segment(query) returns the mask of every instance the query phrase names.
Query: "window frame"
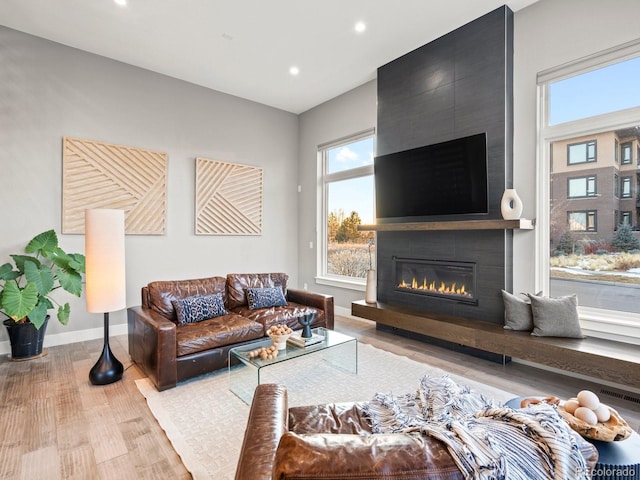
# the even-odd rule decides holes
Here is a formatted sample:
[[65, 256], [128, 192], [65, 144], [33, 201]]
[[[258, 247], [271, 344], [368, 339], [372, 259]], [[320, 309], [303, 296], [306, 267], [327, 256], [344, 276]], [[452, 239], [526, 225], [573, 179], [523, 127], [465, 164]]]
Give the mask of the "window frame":
[[[630, 142], [625, 142], [620, 145], [620, 156], [622, 165], [629, 165], [633, 163], [633, 151], [632, 147], [634, 142], [628, 141]], [[625, 158], [625, 154], [628, 150], [628, 156], [629, 157]]]
[[[316, 246], [317, 244], [316, 272], [315, 281], [319, 284], [360, 291], [365, 291], [366, 278], [361, 278], [335, 275], [327, 273], [328, 247], [328, 194], [329, 184], [336, 182], [369, 176], [374, 174], [374, 167], [373, 162], [369, 165], [327, 173], [327, 152], [332, 149], [359, 141], [368, 138], [374, 138], [373, 153], [375, 157], [375, 128], [370, 128], [341, 138], [318, 145], [317, 150], [318, 178], [318, 191], [317, 195], [318, 203], [317, 230]], [[375, 203], [374, 206], [374, 217], [375, 215]]]
[[[624, 176], [620, 177], [620, 199], [629, 199], [633, 198], [632, 192], [633, 190], [633, 176]], [[625, 191], [625, 185], [628, 185], [628, 191]]]
[[[549, 99], [549, 84], [558, 80], [640, 56], [640, 39], [539, 72], [537, 76], [537, 94], [538, 98], [536, 168], [537, 177], [536, 194], [536, 221], [535, 238], [534, 285], [536, 291], [549, 291], [550, 226], [551, 202], [550, 192], [551, 164], [552, 155], [551, 146], [553, 142], [567, 140], [581, 136], [590, 136], [602, 131], [636, 126], [640, 117], [640, 107], [634, 107], [614, 112], [552, 125], [549, 121], [548, 103]], [[593, 336], [627, 341], [640, 342], [640, 314], [592, 307], [578, 306], [581, 325]], [[637, 151], [637, 161], [640, 166], [640, 145]]]
[[[567, 212], [567, 222], [569, 229], [569, 231], [574, 232], [593, 233], [597, 233], [597, 210], [571, 210]], [[585, 224], [586, 226], [584, 230], [572, 229], [571, 226], [571, 216], [574, 214], [585, 214]]]
[[[597, 175], [582, 175], [584, 176], [568, 177], [567, 180], [567, 199], [589, 198], [597, 196]], [[571, 195], [571, 182], [578, 180], [585, 180], [585, 195]], [[593, 190], [589, 190], [589, 186], [592, 182], [593, 186]]]
[[[587, 140], [589, 141], [578, 142], [570, 144], [567, 144], [567, 165], [572, 166], [579, 165], [587, 163], [593, 163], [597, 162], [597, 140]], [[572, 162], [571, 159], [571, 148], [580, 146], [585, 144], [585, 159], [583, 160]], [[593, 157], [589, 156], [590, 145], [594, 146], [593, 147]]]

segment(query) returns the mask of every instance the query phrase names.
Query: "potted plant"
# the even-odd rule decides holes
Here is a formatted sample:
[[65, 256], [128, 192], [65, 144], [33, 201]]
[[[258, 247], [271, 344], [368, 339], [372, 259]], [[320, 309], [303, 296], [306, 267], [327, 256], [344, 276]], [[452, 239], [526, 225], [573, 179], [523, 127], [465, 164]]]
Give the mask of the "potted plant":
[[13, 261], [0, 265], [0, 311], [8, 317], [3, 323], [7, 328], [11, 345], [12, 359], [23, 359], [39, 356], [42, 352], [42, 342], [49, 317], [48, 311], [58, 305], [57, 318], [61, 324], [67, 325], [70, 314], [70, 303], [59, 304], [50, 294], [61, 288], [74, 295], [80, 297], [82, 290], [82, 274], [85, 270], [85, 255], [74, 253], [67, 253], [58, 246], [58, 239], [54, 230], [48, 230], [36, 236], [26, 245], [25, 254], [16, 254], [10, 255]]

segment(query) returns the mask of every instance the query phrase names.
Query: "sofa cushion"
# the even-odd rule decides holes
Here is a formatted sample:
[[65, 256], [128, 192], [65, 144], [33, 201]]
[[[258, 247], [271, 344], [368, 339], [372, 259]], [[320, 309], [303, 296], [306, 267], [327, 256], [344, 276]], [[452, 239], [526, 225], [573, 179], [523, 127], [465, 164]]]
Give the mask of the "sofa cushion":
[[433, 438], [419, 433], [362, 435], [344, 434], [323, 434], [301, 435], [289, 432], [281, 436], [273, 467], [273, 480], [325, 478], [329, 479], [365, 479], [369, 480], [399, 478], [438, 480], [449, 479], [463, 479], [462, 475], [443, 443]]
[[287, 306], [265, 308], [252, 310], [247, 305], [233, 309], [233, 312], [247, 318], [264, 326], [266, 332], [271, 325], [281, 324], [285, 324], [294, 330], [302, 328], [297, 319], [301, 316], [312, 313], [316, 313], [316, 317], [312, 325], [312, 328], [321, 326], [325, 326], [325, 312], [322, 310], [292, 302], [288, 302]]
[[299, 406], [289, 408], [288, 415], [288, 420], [289, 430], [294, 433], [301, 434], [323, 433], [368, 435], [372, 433], [371, 426], [367, 421], [362, 408], [364, 404], [361, 402], [343, 402], [345, 403], [324, 404], [308, 406]]
[[228, 314], [224, 306], [221, 292], [213, 295], [188, 297], [184, 299], [177, 300], [173, 300], [172, 303], [175, 309], [179, 326], [189, 323], [193, 323], [212, 318]]
[[234, 309], [238, 307], [248, 305], [246, 293], [248, 288], [266, 288], [281, 287], [286, 299], [288, 274], [283, 273], [265, 273], [261, 274], [227, 274], [227, 305], [229, 309]]
[[178, 326], [176, 330], [177, 352], [178, 357], [215, 348], [257, 339], [264, 336], [264, 329], [262, 325], [234, 313], [194, 323]]
[[152, 282], [147, 285], [149, 308], [164, 316], [173, 322], [178, 323], [177, 316], [172, 301], [194, 296], [200, 296], [221, 293], [226, 304], [226, 278], [222, 277], [209, 277], [200, 279], [168, 281], [156, 281]]
[[281, 287], [269, 287], [267, 288], [248, 288], [246, 292], [247, 300], [249, 308], [253, 310], [260, 308], [266, 308], [270, 307], [283, 306], [288, 305]]

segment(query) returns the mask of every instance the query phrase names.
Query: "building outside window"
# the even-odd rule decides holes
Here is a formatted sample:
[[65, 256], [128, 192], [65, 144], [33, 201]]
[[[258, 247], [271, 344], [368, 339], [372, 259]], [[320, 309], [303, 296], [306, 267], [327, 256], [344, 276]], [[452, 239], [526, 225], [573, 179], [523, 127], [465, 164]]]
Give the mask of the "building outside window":
[[[640, 138], [640, 91], [637, 87], [637, 80], [640, 76], [640, 40], [539, 74], [538, 83], [540, 87], [539, 200], [536, 230], [539, 249], [537, 287], [552, 296], [578, 294], [581, 318], [593, 331], [608, 335], [628, 335], [631, 328], [635, 337], [640, 338], [640, 255], [640, 187]], [[629, 230], [617, 228], [622, 224], [631, 226], [633, 239], [622, 251], [616, 236]], [[625, 327], [631, 321], [636, 327]]]
[[373, 169], [374, 145], [374, 130], [367, 131], [320, 146], [318, 152], [321, 174], [321, 191], [319, 196], [322, 210], [318, 242], [318, 283], [355, 287], [364, 285], [367, 269], [375, 267], [375, 237], [373, 232], [361, 232], [357, 230], [358, 224], [374, 224], [374, 206], [375, 202]]

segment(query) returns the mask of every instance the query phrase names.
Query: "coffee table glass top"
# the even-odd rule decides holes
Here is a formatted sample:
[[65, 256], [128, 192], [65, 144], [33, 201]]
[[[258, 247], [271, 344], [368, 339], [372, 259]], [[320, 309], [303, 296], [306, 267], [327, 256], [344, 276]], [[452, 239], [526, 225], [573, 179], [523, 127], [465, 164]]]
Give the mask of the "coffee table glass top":
[[246, 403], [250, 404], [253, 397], [253, 393], [256, 386], [261, 383], [261, 374], [263, 369], [308, 355], [323, 352], [325, 360], [338, 367], [357, 374], [357, 339], [336, 331], [324, 328], [314, 328], [311, 332], [324, 336], [324, 341], [305, 347], [295, 346], [288, 342], [286, 349], [278, 351], [278, 355], [271, 359], [263, 359], [259, 357], [249, 358], [249, 352], [273, 345], [272, 339], [268, 339], [229, 349], [228, 367], [229, 377], [229, 389]]

